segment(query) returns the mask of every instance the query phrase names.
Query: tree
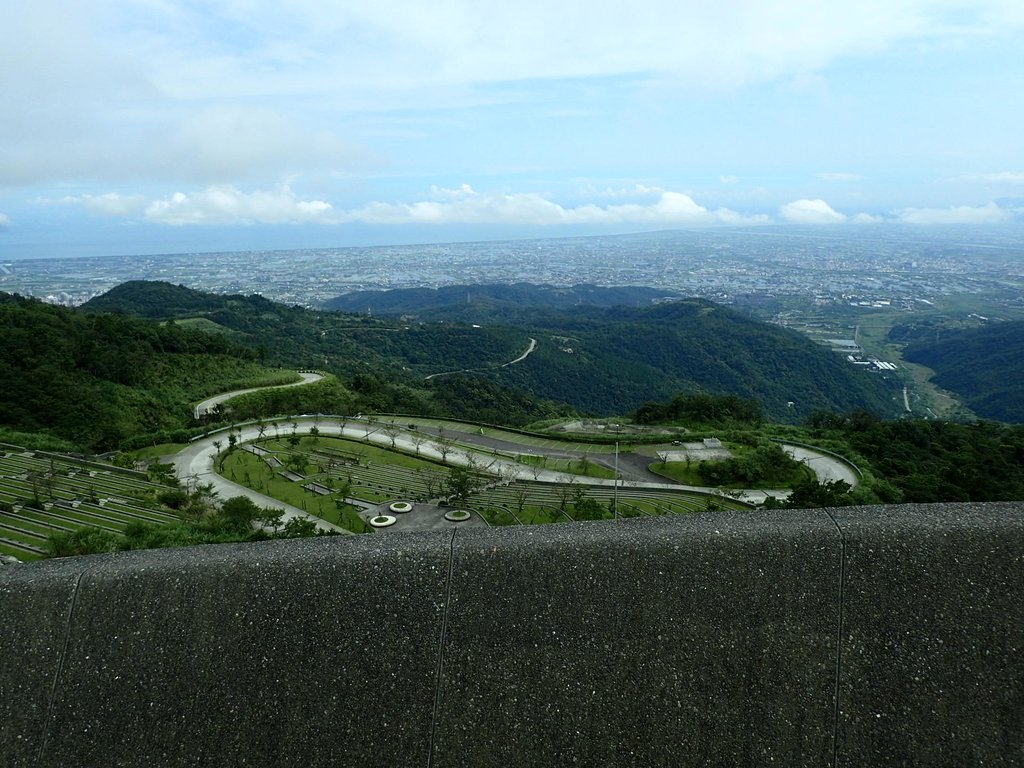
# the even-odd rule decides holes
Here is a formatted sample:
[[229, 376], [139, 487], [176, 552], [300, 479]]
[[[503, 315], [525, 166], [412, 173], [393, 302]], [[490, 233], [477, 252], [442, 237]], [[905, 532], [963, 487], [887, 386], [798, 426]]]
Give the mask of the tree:
[[307, 537], [316, 535], [317, 529], [316, 523], [307, 518], [295, 516], [289, 519], [285, 524], [281, 534], [284, 538], [292, 538]]
[[513, 497], [515, 500], [517, 513], [517, 517], [521, 518], [525, 507], [528, 495], [525, 489], [520, 487], [513, 492]]
[[447, 463], [447, 458], [452, 449], [452, 445], [450, 441], [443, 437], [439, 437], [438, 444], [437, 442], [438, 448], [443, 465]]
[[839, 480], [819, 482], [813, 479], [807, 479], [794, 485], [792, 493], [786, 501], [785, 507], [793, 509], [830, 507], [851, 505], [853, 501], [850, 496], [851, 486], [843, 480]]
[[231, 527], [239, 532], [248, 532], [252, 527], [252, 522], [260, 516], [261, 510], [255, 503], [245, 496], [236, 496], [224, 501], [221, 506], [221, 513], [226, 519]]
[[559, 509], [564, 512], [566, 509], [570, 499], [574, 494], [575, 478], [571, 475], [563, 474], [559, 476], [559, 484], [558, 488], [559, 498]]
[[390, 445], [392, 449], [396, 449], [396, 440], [401, 430], [395, 423], [393, 419], [389, 422], [385, 423], [382, 428], [385, 434], [390, 439]]
[[467, 502], [469, 498], [478, 488], [478, 479], [469, 472], [460, 467], [454, 467], [450, 470], [446, 483], [446, 493], [450, 499], [458, 504], [463, 504]]

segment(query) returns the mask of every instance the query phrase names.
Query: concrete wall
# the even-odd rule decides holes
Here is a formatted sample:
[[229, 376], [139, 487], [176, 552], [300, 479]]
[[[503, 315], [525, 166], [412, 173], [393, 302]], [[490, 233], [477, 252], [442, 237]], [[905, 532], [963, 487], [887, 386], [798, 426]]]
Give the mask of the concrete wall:
[[0, 569], [0, 766], [147, 766], [776, 765], [781, 766], [1024, 765], [1024, 504], [1001, 504], [711, 514], [638, 521], [383, 535], [183, 549], [73, 559]]

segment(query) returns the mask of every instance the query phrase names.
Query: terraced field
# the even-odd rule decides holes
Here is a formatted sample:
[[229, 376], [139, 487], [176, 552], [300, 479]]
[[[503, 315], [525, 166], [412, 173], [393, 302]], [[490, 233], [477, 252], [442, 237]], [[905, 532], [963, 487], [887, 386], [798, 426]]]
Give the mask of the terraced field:
[[106, 465], [77, 462], [69, 458], [23, 450], [14, 446], [0, 446], [0, 554], [10, 555], [22, 560], [38, 559], [47, 553], [47, 537], [54, 532], [67, 532], [86, 527], [94, 527], [119, 532], [132, 523], [161, 523], [177, 520], [175, 516], [156, 501], [156, 494], [168, 487], [147, 480], [145, 474]]
[[[352, 439], [306, 436], [294, 444], [277, 437], [258, 440], [221, 458], [220, 471], [225, 477], [358, 532], [366, 530], [357, 511], [398, 499], [438, 502], [447, 496], [452, 469], [437, 461]], [[491, 525], [539, 524], [605, 517], [630, 517], [682, 514], [713, 509], [745, 509], [749, 506], [728, 498], [685, 489], [618, 487], [588, 483], [587, 477], [563, 475], [564, 483], [511, 479], [507, 472], [497, 473], [495, 456], [478, 452], [468, 473], [475, 488], [465, 504]], [[457, 445], [453, 451], [473, 451], [471, 446]], [[564, 450], [572, 445], [560, 441], [557, 448]]]

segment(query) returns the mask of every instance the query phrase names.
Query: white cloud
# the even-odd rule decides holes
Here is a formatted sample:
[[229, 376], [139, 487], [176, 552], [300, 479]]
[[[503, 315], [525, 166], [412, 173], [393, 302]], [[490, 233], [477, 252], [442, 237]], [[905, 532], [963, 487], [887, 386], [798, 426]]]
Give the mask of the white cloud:
[[665, 190], [658, 186], [650, 186], [638, 183], [630, 187], [621, 187], [617, 188], [607, 187], [599, 189], [590, 184], [580, 192], [584, 196], [588, 195], [606, 198], [639, 198], [660, 196]]
[[404, 203], [372, 202], [358, 208], [341, 210], [324, 201], [302, 199], [286, 185], [276, 190], [244, 192], [232, 185], [216, 185], [194, 193], [178, 192], [170, 196], [150, 201], [116, 194], [68, 197], [52, 202], [81, 205], [89, 210], [119, 216], [137, 216], [146, 221], [172, 225], [279, 223], [306, 223], [339, 224], [357, 222], [375, 225], [430, 224], [512, 224], [529, 226], [646, 224], [670, 226], [767, 223], [771, 220], [765, 215], [745, 215], [726, 208], [708, 209], [684, 193], [642, 187], [646, 194], [656, 196], [652, 202], [565, 206], [534, 193], [478, 192], [466, 183], [454, 189], [434, 187], [430, 191], [430, 199]]
[[826, 172], [822, 173], [818, 173], [817, 177], [825, 181], [842, 182], [849, 182], [862, 180], [863, 176], [855, 173], [833, 172]]
[[218, 224], [252, 224], [257, 223], [272, 224], [314, 222], [318, 221], [329, 222], [332, 206], [328, 203], [317, 200], [305, 201], [300, 199], [286, 186], [274, 191], [258, 191], [246, 194], [232, 186], [212, 186], [201, 192], [192, 194], [176, 193], [170, 197], [154, 201], [145, 207], [144, 217], [147, 221], [173, 225]]
[[954, 178], [953, 181], [973, 183], [987, 183], [1013, 185], [1024, 185], [1024, 172], [996, 172], [998, 173], [976, 174], [965, 175]]
[[734, 184], [738, 182], [738, 177], [734, 175], [722, 175], [718, 177], [721, 184]]
[[779, 211], [781, 216], [786, 220], [793, 223], [808, 224], [834, 224], [846, 221], [846, 216], [836, 211], [826, 202], [820, 199], [801, 199], [782, 206]]
[[[0, 186], [72, 180], [272, 184], [293, 174], [350, 172], [366, 153], [347, 145], [351, 115], [382, 115], [383, 133], [405, 127], [409, 112], [445, 110], [453, 106], [537, 99], [534, 83], [579, 78], [614, 78], [618, 88], [640, 92], [655, 82], [710, 89], [813, 78], [834, 63], [859, 57], [876, 58], [902, 46], [976, 45], [988, 36], [1012, 36], [1024, 27], [1020, 0], [863, 0], [853, 3], [789, 0], [771, 3], [635, 0], [493, 3], [451, 0], [436, 5], [397, 0], [337, 4], [320, 0], [211, 0], [185, 3], [162, 0], [32, 0], [5, 15], [0, 30], [0, 84], [5, 108], [0, 127]], [[542, 110], [580, 113], [587, 100], [549, 101], [544, 93]], [[501, 93], [481, 86], [504, 83]]]
[[0, 228], [9, 226], [10, 222], [9, 218], [6, 214], [0, 213]]
[[928, 225], [945, 224], [988, 224], [1006, 222], [1013, 215], [993, 202], [980, 207], [963, 206], [944, 208], [907, 208], [895, 212], [897, 220], [902, 223]]
[[57, 200], [43, 199], [37, 199], [36, 202], [45, 205], [53, 204], [80, 205], [94, 214], [120, 217], [137, 215], [143, 212], [147, 203], [146, 198], [140, 195], [122, 195], [118, 193], [106, 193], [97, 195], [87, 194], [75, 196], [66, 196]]
[[876, 224], [885, 222], [885, 218], [881, 216], [864, 213], [858, 213], [851, 218], [851, 221], [856, 224]]
[[658, 224], [669, 225], [765, 223], [769, 220], [764, 216], [746, 216], [725, 208], [710, 210], [698, 204], [689, 196], [679, 192], [659, 191], [656, 201], [647, 204], [629, 203], [602, 206], [590, 204], [567, 208], [536, 193], [477, 193], [466, 184], [454, 193], [438, 200], [396, 204], [375, 202], [361, 208], [340, 213], [337, 219], [374, 224], [404, 224], [409, 223], [550, 225], [563, 224], [611, 225], [620, 224]]

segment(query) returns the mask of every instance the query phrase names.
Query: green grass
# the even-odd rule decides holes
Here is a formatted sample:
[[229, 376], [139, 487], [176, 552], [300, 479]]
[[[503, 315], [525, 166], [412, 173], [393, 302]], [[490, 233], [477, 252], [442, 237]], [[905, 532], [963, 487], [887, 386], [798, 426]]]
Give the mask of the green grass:
[[613, 479], [615, 475], [612, 470], [591, 460], [584, 461], [579, 459], [550, 458], [542, 456], [535, 456], [523, 455], [516, 458], [516, 462], [530, 466], [539, 466], [547, 470], [586, 477], [591, 477], [601, 479]]
[[663, 462], [659, 461], [649, 465], [648, 469], [653, 473], [682, 484], [696, 486], [704, 486], [705, 484], [699, 473], [699, 462], [688, 463], [684, 462]]
[[187, 447], [187, 443], [164, 443], [159, 445], [145, 447], [131, 452], [130, 455], [137, 460], [141, 460], [153, 458], [159, 458], [170, 457]]
[[333, 496], [322, 496], [302, 488], [303, 484], [290, 481], [281, 476], [278, 470], [272, 469], [261, 459], [245, 451], [235, 450], [223, 457], [223, 461], [218, 461], [219, 473], [225, 477], [299, 509], [306, 511], [334, 524], [338, 523], [339, 513]]
[[179, 326], [186, 327], [211, 333], [221, 333], [227, 335], [233, 335], [234, 332], [230, 329], [204, 317], [194, 317], [188, 318], [176, 319], [174, 322]]

